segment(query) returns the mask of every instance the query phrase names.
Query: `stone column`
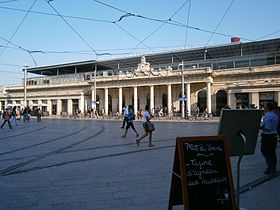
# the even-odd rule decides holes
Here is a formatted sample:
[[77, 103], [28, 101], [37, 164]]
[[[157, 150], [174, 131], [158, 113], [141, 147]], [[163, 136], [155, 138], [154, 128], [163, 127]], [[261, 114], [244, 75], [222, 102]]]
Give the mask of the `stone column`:
[[38, 108], [40, 108], [42, 112], [42, 101], [43, 100], [38, 100]]
[[0, 101], [0, 111], [2, 111], [2, 101]]
[[4, 107], [6, 110], [7, 106], [8, 101], [6, 100], [4, 100]]
[[208, 113], [212, 113], [211, 108], [211, 82], [207, 82], [207, 98], [206, 99], [207, 103], [207, 107]]
[[73, 103], [72, 99], [68, 99], [67, 102], [67, 109], [68, 115], [72, 115], [73, 113]]
[[186, 86], [186, 91], [187, 105], [187, 115], [190, 116], [191, 114], [191, 96], [190, 91], [191, 93], [190, 88], [190, 83], [187, 83]]
[[79, 108], [81, 112], [81, 114], [84, 114], [85, 103], [84, 92], [81, 92], [81, 95], [79, 101]]
[[105, 114], [108, 114], [108, 104], [109, 106], [108, 101], [108, 88], [103, 89], [106, 91], [104, 91], [105, 93], [104, 92], [105, 101], [104, 99], [105, 103], [105, 107], [104, 108]]
[[[21, 106], [20, 104], [20, 109], [24, 109], [25, 108], [24, 105], [24, 100], [21, 100], [20, 102]], [[1, 105], [0, 108], [1, 110]]]
[[168, 114], [171, 113], [172, 109], [172, 88], [171, 84], [168, 84], [168, 89], [167, 93], [168, 97], [168, 102], [167, 107], [168, 105], [167, 109], [168, 107]]
[[91, 92], [92, 90], [91, 95], [91, 105], [94, 110], [96, 107], [96, 94], [94, 88], [91, 88]]
[[33, 101], [31, 100], [29, 100], [28, 103], [27, 107], [28, 105], [31, 110], [32, 110], [33, 105]]
[[276, 95], [275, 101], [279, 104], [277, 105], [280, 106], [280, 91], [279, 91], [275, 93]]
[[138, 100], [136, 99], [138, 99], [137, 90], [137, 86], [134, 86], [134, 112], [137, 113], [138, 109], [138, 103], [137, 105]]
[[122, 112], [122, 105], [123, 107], [122, 100], [123, 100], [122, 97], [122, 87], [119, 87], [119, 96], [118, 100], [119, 98], [118, 102], [119, 106], [118, 111], [120, 115]]
[[252, 92], [254, 93], [250, 93], [249, 96], [249, 104], [255, 104], [255, 107], [256, 105], [259, 109], [259, 93], [257, 92]]
[[152, 84], [150, 87], [150, 108], [151, 110], [155, 110], [154, 95], [154, 87]]
[[61, 99], [57, 99], [57, 115], [61, 115], [62, 109], [62, 100]]
[[53, 101], [49, 100], [47, 102], [47, 110], [50, 116], [51, 114], [52, 116], [52, 102]]
[[233, 93], [228, 93], [228, 95], [227, 100], [228, 98], [227, 104], [231, 107], [229, 108], [236, 109], [236, 101], [235, 94]]

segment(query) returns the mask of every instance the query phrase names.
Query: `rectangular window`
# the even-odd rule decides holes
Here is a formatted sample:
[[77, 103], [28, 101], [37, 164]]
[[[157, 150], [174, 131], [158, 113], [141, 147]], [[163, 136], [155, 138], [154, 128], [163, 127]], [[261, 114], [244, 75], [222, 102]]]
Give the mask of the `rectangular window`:
[[267, 59], [265, 58], [255, 58], [257, 59], [252, 59], [251, 62], [251, 66], [262, 66], [267, 64]]
[[269, 57], [267, 57], [267, 65], [274, 65], [275, 63], [275, 57], [273, 56], [274, 57], [271, 56]]
[[280, 64], [280, 54], [277, 54], [276, 57], [276, 64]]
[[240, 60], [235, 62], [235, 66], [236, 68], [245, 67], [249, 67], [250, 65], [249, 64], [249, 60]]

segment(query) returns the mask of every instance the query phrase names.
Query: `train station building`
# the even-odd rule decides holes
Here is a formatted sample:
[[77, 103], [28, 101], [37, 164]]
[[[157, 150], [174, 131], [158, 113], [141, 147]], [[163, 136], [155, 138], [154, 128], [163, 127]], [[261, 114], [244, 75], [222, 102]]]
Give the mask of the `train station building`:
[[22, 80], [22, 84], [3, 87], [0, 93], [0, 106], [2, 110], [9, 106], [16, 106], [20, 109], [26, 105], [34, 110], [38, 108], [50, 115], [71, 115], [78, 110], [85, 114], [88, 110], [95, 109], [107, 115], [115, 113], [121, 113], [123, 105], [133, 105], [135, 111], [143, 109], [147, 103], [154, 109], [158, 107], [163, 107], [167, 114], [181, 113], [184, 106], [183, 113], [190, 114], [199, 107], [200, 111], [206, 111], [215, 115], [219, 115], [221, 109], [227, 106], [234, 108], [261, 107], [264, 102], [274, 100], [280, 103], [280, 39], [267, 40], [244, 43], [240, 42], [234, 42], [224, 45], [182, 50], [105, 60], [93, 60], [32, 68], [27, 68], [27, 78]]

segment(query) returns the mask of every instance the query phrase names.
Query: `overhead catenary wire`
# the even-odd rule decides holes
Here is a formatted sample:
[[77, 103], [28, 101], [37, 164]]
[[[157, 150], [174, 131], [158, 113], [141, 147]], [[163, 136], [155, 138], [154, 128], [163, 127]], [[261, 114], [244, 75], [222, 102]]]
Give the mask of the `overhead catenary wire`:
[[[112, 23], [113, 21], [98, 19], [91, 18], [87, 17], [82, 17], [67, 15], [62, 15], [61, 13], [61, 17], [62, 16], [66, 18], [81, 20], [89, 21], [100, 22], [108, 23]], [[41, 15], [51, 16], [55, 16], [58, 17], [59, 15], [54, 13], [49, 13], [45, 12], [35, 11], [31, 10], [30, 13]], [[1, 9], [11, 10], [12, 11], [23, 12], [27, 12], [27, 10], [17, 8], [13, 8], [9, 7], [0, 6]]]
[[8, 0], [6, 1], [0, 1], [0, 5], [2, 3], [7, 3], [17, 1], [19, 0]]
[[152, 52], [154, 50], [150, 48], [150, 47], [143, 43], [141, 43], [141, 41], [126, 30], [118, 24], [116, 23], [114, 23], [115, 25], [128, 34], [132, 37], [137, 41], [147, 48], [148, 50], [149, 48]]
[[10, 43], [14, 36], [15, 36], [19, 29], [20, 28], [27, 17], [30, 11], [33, 7], [37, 1], [38, 0], [34, 0], [33, 4], [31, 6], [23, 18], [20, 23], [17, 27], [16, 29], [8, 41], [5, 46], [2, 50], [0, 54], [0, 58], [1, 57], [6, 48]]
[[211, 35], [207, 42], [206, 41], [205, 47], [208, 45], [214, 35], [218, 29], [218, 28], [224, 19], [226, 15], [235, 1], [236, 0], [232, 0], [230, 4], [224, 14], [219, 22], [216, 27], [214, 31]]
[[[189, 29], [207, 33], [211, 33], [213, 37], [213, 35], [217, 35], [229, 37], [237, 36], [239, 35], [232, 35], [209, 30], [198, 27], [194, 27], [188, 24], [190, 23], [188, 22], [185, 24], [176, 21], [171, 18], [164, 20], [157, 19], [137, 14], [135, 14], [130, 11], [126, 11], [112, 6], [108, 4], [103, 5], [107, 5], [113, 9], [117, 9], [120, 12], [125, 13], [116, 20], [105, 20], [82, 17], [69, 16], [71, 15], [54, 14], [39, 12], [30, 10], [29, 13], [31, 12], [40, 14], [45, 15], [63, 16], [65, 18], [73, 18], [78, 19], [84, 21], [98, 21], [112, 24], [112, 23], [118, 27], [136, 40], [137, 40], [138, 44], [136, 48], [125, 48], [131, 51], [130, 52], [118, 53], [108, 53], [103, 51], [105, 53], [97, 53], [96, 56], [105, 55], [116, 55], [131, 54], [132, 51], [136, 49], [147, 49], [152, 50], [157, 47], [150, 47], [145, 44], [146, 39], [147, 39], [159, 30], [164, 24], [168, 24], [173, 25], [178, 27], [182, 27], [186, 28], [186, 32]], [[148, 35], [145, 39], [141, 41], [135, 36], [123, 27], [121, 25], [119, 22], [123, 21], [124, 18], [131, 18], [140, 18], [148, 20], [162, 23], [162, 26], [159, 27], [154, 31]], [[55, 51], [48, 51], [40, 49], [34, 50], [26, 49], [22, 47], [17, 48], [26, 52], [33, 58], [32, 54], [37, 53], [42, 53], [46, 54], [51, 53], [64, 53], [68, 54], [79, 53], [79, 52], [67, 51], [69, 52]], [[244, 40], [255, 41], [255, 40], [244, 38], [238, 36]], [[27, 11], [29, 10], [15, 9], [17, 11]], [[85, 54], [91, 54], [92, 50], [86, 53], [80, 52]], [[142, 45], [146, 48], [139, 48], [139, 45]], [[103, 3], [97, 0], [93, 0], [96, 2]], [[98, 52], [102, 50], [93, 49]], [[189, 1], [189, 9], [190, 7], [191, 1]], [[188, 1], [184, 2], [188, 4]], [[186, 5], [182, 5], [182, 9], [183, 7]], [[180, 7], [177, 11], [180, 11]], [[120, 50], [125, 50], [124, 48]], [[186, 48], [186, 45], [183, 47]], [[46, 2], [50, 3], [49, 1]], [[112, 49], [115, 50], [117, 49]]]
[[275, 34], [280, 33], [280, 30], [278, 30], [274, 32], [261, 37], [256, 40], [260, 40]]
[[158, 27], [147, 36], [137, 45], [133, 48], [134, 49], [129, 52], [131, 53], [133, 51], [141, 44], [150, 37], [161, 28], [169, 21], [171, 21], [174, 16], [187, 4], [190, 0], [186, 0], [188, 1], [184, 1], [186, 2], [178, 8], [167, 21], [164, 22]]
[[48, 0], [45, 0], [50, 7], [58, 14], [61, 18], [74, 32], [89, 48], [93, 51], [96, 56], [98, 56], [98, 54], [94, 48], [79, 34], [77, 30], [75, 30], [73, 26], [72, 27], [70, 23], [68, 23], [68, 22], [56, 9], [52, 6]]
[[[146, 16], [140, 15], [135, 15], [134, 13], [133, 17], [140, 18], [156, 22], [162, 22], [160, 23], [166, 22], [166, 24], [167, 24], [188, 29], [196, 30], [202, 32], [209, 33], [222, 36], [229, 37], [233, 37], [237, 36], [247, 41], [256, 41], [255, 39], [251, 39], [246, 37], [242, 37], [238, 35], [228, 34], [226, 33], [216, 32], [206, 29], [199, 27], [188, 25], [179, 22], [174, 20], [164, 20], [152, 18]], [[67, 18], [80, 20], [87, 21], [102, 22], [112, 24], [113, 23], [120, 22], [117, 20], [111, 20], [97, 19], [86, 17], [81, 17], [68, 15], [64, 15], [60, 14], [65, 18]], [[58, 14], [50, 13], [35, 11], [30, 11], [30, 13], [32, 13], [42, 15], [55, 16], [59, 16]], [[23, 12], [27, 12], [27, 10], [22, 9], [12, 8], [0, 6], [1, 9], [5, 9], [14, 11]]]
[[188, 32], [189, 26], [188, 28], [189, 24], [190, 14], [191, 4], [191, 0], [189, 1], [188, 14], [187, 12], [188, 15], [187, 20], [187, 24], [185, 25], [187, 25], [185, 34], [185, 38], [184, 49], [186, 49], [187, 42], [188, 36]]

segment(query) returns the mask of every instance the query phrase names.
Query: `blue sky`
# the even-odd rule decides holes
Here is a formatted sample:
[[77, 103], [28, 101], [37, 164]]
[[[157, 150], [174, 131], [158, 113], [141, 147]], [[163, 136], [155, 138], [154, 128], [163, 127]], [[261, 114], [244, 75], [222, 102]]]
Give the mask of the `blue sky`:
[[[217, 45], [230, 43], [230, 36], [239, 36], [243, 42], [276, 38], [280, 38], [280, 28], [279, 24], [280, 16], [280, 0], [211, 0], [117, 0], [50, 0], [0, 0], [0, 85], [19, 84], [23, 76], [22, 69], [26, 63], [29, 67], [42, 66], [96, 59], [107, 59], [145, 53], [151, 53], [167, 51], [176, 49], [202, 47], [208, 45]], [[108, 53], [111, 55], [103, 55]], [[215, 34], [210, 32], [220, 33]]]

